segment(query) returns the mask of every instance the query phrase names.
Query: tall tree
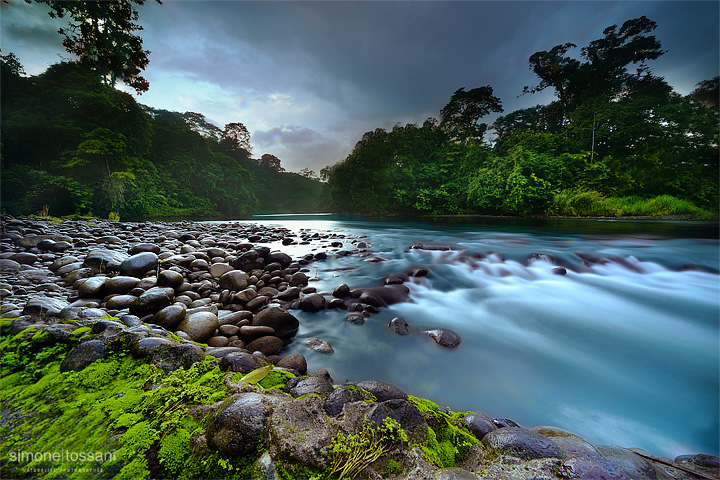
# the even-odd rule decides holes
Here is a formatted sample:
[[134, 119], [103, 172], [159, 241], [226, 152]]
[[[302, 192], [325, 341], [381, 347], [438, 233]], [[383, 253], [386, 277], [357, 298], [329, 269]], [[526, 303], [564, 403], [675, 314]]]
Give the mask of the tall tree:
[[465, 91], [464, 87], [459, 89], [454, 92], [448, 104], [441, 110], [439, 127], [446, 130], [451, 134], [466, 142], [471, 139], [482, 138], [488, 125], [478, 123], [479, 119], [492, 112], [502, 112], [501, 100], [493, 94], [492, 86], [484, 86]]
[[149, 82], [139, 74], [149, 63], [149, 51], [143, 49], [143, 40], [135, 32], [144, 28], [137, 23], [139, 16], [134, 5], [142, 6], [146, 0], [71, 1], [55, 0], [34, 0], [50, 7], [49, 15], [54, 18], [63, 18], [67, 15], [71, 20], [69, 26], [58, 31], [64, 38], [62, 42], [67, 51], [78, 57], [78, 61], [82, 66], [111, 85], [120, 80], [141, 94], [149, 89]]

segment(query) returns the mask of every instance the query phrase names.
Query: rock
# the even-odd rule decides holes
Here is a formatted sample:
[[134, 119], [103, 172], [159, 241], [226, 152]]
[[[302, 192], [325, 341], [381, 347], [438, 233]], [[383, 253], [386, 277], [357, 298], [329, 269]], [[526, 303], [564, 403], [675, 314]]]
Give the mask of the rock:
[[567, 274], [567, 270], [563, 267], [555, 267], [552, 269], [552, 273], [558, 275], [565, 275]]
[[65, 356], [60, 366], [60, 372], [77, 371], [82, 370], [96, 361], [106, 357], [105, 347], [102, 340], [90, 340], [79, 344]]
[[409, 397], [403, 390], [396, 386], [384, 382], [372, 380], [368, 380], [356, 384], [357, 387], [367, 391], [374, 395], [378, 402], [382, 402], [393, 399], [400, 399], [405, 400]]
[[158, 256], [152, 252], [142, 252], [131, 256], [123, 261], [120, 265], [119, 270], [121, 275], [133, 277], [143, 277], [147, 271], [156, 269], [158, 265]]
[[248, 286], [248, 280], [249, 276], [247, 273], [237, 270], [233, 270], [225, 273], [219, 277], [219, 283], [222, 288], [227, 289], [233, 291], [240, 291], [244, 289]]
[[350, 293], [350, 289], [348, 285], [344, 283], [335, 288], [335, 289], [332, 293], [333, 296], [337, 298], [344, 298], [348, 297]]
[[557, 446], [568, 455], [593, 454], [598, 454], [598, 450], [591, 444], [579, 436], [563, 429], [547, 426], [532, 427], [531, 430], [535, 431], [547, 437], [552, 439]]
[[177, 345], [173, 340], [161, 337], [146, 337], [139, 340], [132, 347], [132, 351], [135, 356], [142, 357], [150, 356], [157, 349], [163, 347], [171, 347]]
[[186, 307], [182, 304], [175, 303], [177, 304], [170, 305], [155, 313], [147, 323], [150, 323], [158, 325], [169, 331], [174, 331], [177, 327], [186, 317]]
[[389, 417], [397, 421], [406, 433], [410, 444], [418, 443], [425, 444], [428, 440], [428, 426], [426, 421], [421, 412], [413, 405], [405, 400], [396, 398], [379, 403], [368, 412], [366, 416], [377, 430], [381, 427], [384, 419]]
[[317, 338], [310, 340], [306, 342], [306, 346], [315, 351], [319, 353], [329, 354], [333, 354], [334, 350], [332, 346], [329, 342]]
[[184, 281], [184, 277], [179, 273], [172, 270], [163, 270], [158, 273], [157, 280], [157, 286], [166, 287], [176, 289], [183, 285]]
[[9, 259], [0, 259], [0, 271], [5, 272], [18, 272], [21, 268], [21, 264], [13, 260]]
[[127, 326], [128, 327], [133, 327], [138, 326], [143, 324], [143, 322], [135, 315], [131, 315], [127, 314], [119, 317], [120, 322]]
[[500, 450], [505, 453], [527, 460], [543, 458], [564, 458], [565, 454], [551, 439], [547, 437], [529, 429], [517, 427], [505, 427], [493, 431], [486, 434], [482, 440], [483, 443], [492, 447]]
[[307, 361], [305, 357], [301, 354], [297, 353], [292, 353], [282, 358], [276, 365], [279, 367], [291, 369], [296, 371], [303, 375], [307, 374]]
[[306, 274], [302, 272], [295, 272], [297, 273], [293, 274], [289, 282], [290, 287], [291, 286], [300, 286], [307, 285], [308, 281], [308, 278]]
[[252, 352], [259, 351], [266, 355], [273, 355], [278, 353], [281, 349], [283, 345], [282, 339], [274, 336], [264, 336], [254, 340], [245, 346], [247, 350]]
[[362, 400], [361, 396], [354, 390], [346, 387], [340, 387], [332, 392], [325, 400], [323, 407], [326, 413], [331, 416], [335, 417], [342, 413], [345, 404], [357, 401]]
[[409, 326], [406, 320], [402, 317], [395, 317], [389, 321], [388, 326], [389, 328], [399, 335], [409, 335]]
[[249, 272], [256, 269], [262, 269], [265, 264], [265, 259], [259, 254], [257, 250], [249, 250], [238, 257], [233, 263], [234, 268], [241, 270], [245, 272]]
[[351, 314], [346, 317], [345, 321], [349, 323], [357, 325], [361, 325], [365, 323], [365, 318], [361, 315], [355, 314]]
[[300, 309], [306, 312], [310, 312], [312, 313], [324, 310], [325, 304], [325, 299], [322, 295], [315, 293], [303, 296], [300, 301]]
[[136, 277], [122, 276], [116, 276], [114, 277], [108, 278], [104, 285], [104, 290], [105, 294], [126, 294], [133, 290], [140, 282], [140, 279]]
[[296, 382], [288, 383], [288, 393], [295, 398], [312, 393], [323, 394], [332, 393], [334, 389], [331, 383], [327, 379], [320, 377], [295, 377], [301, 379]]
[[101, 272], [110, 271], [118, 271], [122, 262], [127, 258], [127, 255], [119, 251], [104, 249], [96, 249], [89, 252], [83, 263], [83, 267], [91, 268], [95, 271]]
[[486, 434], [498, 429], [493, 423], [491, 418], [482, 412], [470, 412], [463, 417], [462, 421], [467, 427], [471, 434], [481, 441]]
[[197, 312], [187, 316], [178, 326], [177, 330], [183, 331], [187, 333], [193, 341], [199, 342], [203, 342], [213, 336], [214, 332], [218, 327], [218, 317], [214, 313], [208, 312]]
[[106, 304], [106, 308], [110, 309], [119, 310], [125, 309], [130, 307], [138, 298], [138, 297], [131, 295], [117, 295], [107, 300]]
[[452, 349], [457, 347], [461, 342], [461, 338], [454, 331], [447, 329], [432, 329], [421, 332], [427, 335], [431, 338], [439, 345], [446, 348]]
[[194, 363], [202, 361], [205, 356], [203, 349], [196, 345], [185, 343], [186, 344], [162, 346], [154, 350], [151, 356], [151, 362], [167, 374], [180, 368], [189, 369]]
[[60, 298], [40, 296], [30, 298], [23, 310], [23, 315], [38, 315], [42, 317], [53, 316], [59, 315], [62, 310], [70, 304], [68, 302]]
[[260, 326], [267, 326], [272, 327], [275, 331], [275, 335], [285, 341], [295, 336], [299, 327], [299, 321], [292, 315], [285, 310], [279, 307], [269, 307], [256, 314], [251, 325]]
[[249, 352], [245, 351], [237, 351], [239, 352], [228, 353], [221, 358], [220, 365], [220, 369], [232, 372], [248, 373], [251, 371], [261, 366], [258, 358], [254, 356]]
[[269, 413], [272, 406], [266, 396], [256, 393], [244, 393], [235, 395], [226, 401], [223, 408], [207, 420], [205, 428], [205, 436], [209, 447], [216, 450], [226, 457], [235, 458], [255, 452], [263, 436], [266, 417]]
[[73, 263], [79, 263], [80, 261], [79, 259], [73, 256], [67, 256], [54, 260], [48, 268], [53, 272], [57, 272], [60, 268]]
[[432, 480], [478, 480], [476, 476], [467, 470], [461, 468], [455, 467], [451, 467], [449, 468], [444, 468], [437, 470]]
[[49, 235], [40, 235], [28, 236], [18, 239], [15, 243], [19, 246], [26, 248], [31, 248], [36, 247], [41, 241], [46, 240], [50, 240], [54, 242], [59, 241], [70, 242], [74, 241], [70, 237], [63, 235], [59, 235], [51, 234]]
[[[228, 337], [236, 335], [239, 335], [240, 331], [240, 327], [234, 326], [236, 325], [227, 324], [223, 325], [221, 324], [218, 329], [220, 333], [220, 334], [224, 335]], [[262, 328], [270, 328], [268, 327], [259, 327]]]
[[280, 269], [285, 269], [289, 267], [292, 262], [292, 258], [288, 255], [282, 252], [272, 252], [267, 255], [266, 260], [267, 263], [276, 263], [280, 264]]
[[275, 330], [271, 327], [265, 326], [261, 326], [247, 325], [239, 328], [239, 333], [242, 338], [248, 340], [253, 340], [260, 337], [275, 334]]
[[206, 341], [206, 344], [210, 347], [223, 347], [228, 346], [230, 342], [228, 338], [223, 336], [213, 336]]
[[85, 298], [102, 298], [101, 292], [105, 283], [109, 279], [106, 277], [92, 277], [83, 281], [78, 287], [78, 293], [80, 297]]
[[144, 252], [151, 252], [155, 254], [160, 254], [161, 248], [155, 244], [147, 243], [139, 243], [130, 248], [128, 252], [131, 255], [133, 255]]
[[219, 278], [224, 274], [233, 270], [232, 266], [226, 263], [215, 263], [209, 267], [209, 273], [215, 278]]
[[297, 287], [289, 287], [284, 291], [277, 294], [277, 298], [280, 300], [285, 301], [293, 300], [299, 298], [300, 294], [300, 289]]
[[22, 265], [30, 265], [38, 261], [38, 256], [32, 253], [22, 252], [13, 254], [8, 258]]
[[239, 302], [245, 304], [256, 298], [258, 295], [256, 290], [252, 288], [247, 288], [241, 291], [240, 291], [233, 296], [235, 302]]
[[166, 287], [152, 287], [139, 296], [129, 307], [129, 312], [142, 318], [146, 315], [154, 314], [171, 304], [174, 294], [173, 289]]

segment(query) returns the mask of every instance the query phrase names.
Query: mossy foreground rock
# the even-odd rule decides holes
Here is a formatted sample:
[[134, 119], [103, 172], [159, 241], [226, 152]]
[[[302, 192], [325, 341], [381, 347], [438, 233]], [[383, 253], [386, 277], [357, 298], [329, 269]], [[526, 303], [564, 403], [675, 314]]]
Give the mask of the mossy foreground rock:
[[[372, 381], [336, 386], [325, 369], [301, 377], [297, 369], [274, 366], [260, 354], [251, 354], [236, 347], [209, 348], [141, 323], [129, 328], [113, 318], [72, 320], [51, 325], [24, 320], [2, 319], [0, 341], [0, 478], [148, 479], [152, 478], [197, 479], [382, 479], [588, 479], [688, 479], [697, 477], [678, 468], [691, 468], [713, 475], [718, 457], [682, 457], [683, 465], [651, 462], [632, 451], [617, 447], [596, 447], [570, 432], [551, 427], [515, 427], [489, 428], [486, 422], [501, 423], [478, 412], [452, 412], [424, 399], [410, 396], [395, 386]], [[304, 368], [304, 359], [293, 357], [287, 363]]]

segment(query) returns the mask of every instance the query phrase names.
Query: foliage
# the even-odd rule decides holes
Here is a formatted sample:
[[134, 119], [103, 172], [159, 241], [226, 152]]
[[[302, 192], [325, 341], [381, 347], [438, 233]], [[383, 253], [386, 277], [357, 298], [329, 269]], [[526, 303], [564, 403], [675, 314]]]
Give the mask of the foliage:
[[547, 211], [547, 215], [562, 216], [605, 216], [610, 217], [675, 215], [690, 216], [702, 219], [715, 219], [715, 214], [697, 207], [690, 202], [668, 195], [645, 198], [635, 196], [623, 197], [606, 197], [596, 191], [577, 189], [569, 189], [560, 192], [555, 195], [551, 204]]
[[380, 428], [374, 428], [370, 421], [366, 420], [358, 433], [346, 435], [341, 431], [333, 439], [328, 449], [332, 464], [327, 478], [333, 478], [337, 475], [338, 480], [345, 478], [355, 478], [372, 463], [393, 449], [398, 442], [406, 442], [408, 438], [398, 422], [386, 416]]
[[[492, 95], [491, 86], [457, 90], [440, 113], [441, 120], [429, 119], [421, 126], [411, 124], [366, 132], [346, 159], [320, 172], [327, 183], [324, 205], [338, 212], [377, 214], [427, 214], [462, 213], [511, 215], [574, 214], [575, 208], [562, 208], [562, 191], [570, 189], [598, 194], [605, 199], [633, 197], [648, 201], [643, 206], [607, 207], [593, 202], [598, 211], [628, 214], [659, 215], [669, 211], [684, 211], [694, 215], [706, 215], [692, 205], [715, 212], [719, 203], [718, 160], [720, 113], [717, 102], [719, 77], [701, 82], [693, 93], [683, 97], [650, 71], [649, 63], [666, 53], [652, 33], [658, 25], [644, 16], [605, 28], [603, 36], [580, 49], [580, 58], [571, 55], [574, 43], [565, 43], [531, 55], [528, 65], [539, 78], [538, 85], [525, 87], [523, 94], [552, 89], [557, 99], [549, 104], [518, 110], [497, 118], [492, 126], [497, 136], [493, 145], [487, 144], [484, 124], [477, 123], [485, 114], [501, 111], [500, 100]], [[689, 204], [672, 207], [648, 200], [668, 194]]]

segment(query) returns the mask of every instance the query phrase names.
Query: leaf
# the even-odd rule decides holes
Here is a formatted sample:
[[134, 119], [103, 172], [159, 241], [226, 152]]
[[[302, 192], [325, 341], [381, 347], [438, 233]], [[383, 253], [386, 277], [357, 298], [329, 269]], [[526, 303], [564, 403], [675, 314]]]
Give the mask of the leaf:
[[258, 368], [247, 374], [240, 379], [240, 382], [245, 382], [253, 384], [257, 383], [266, 377], [272, 369], [272, 365], [268, 365], [263, 367]]

